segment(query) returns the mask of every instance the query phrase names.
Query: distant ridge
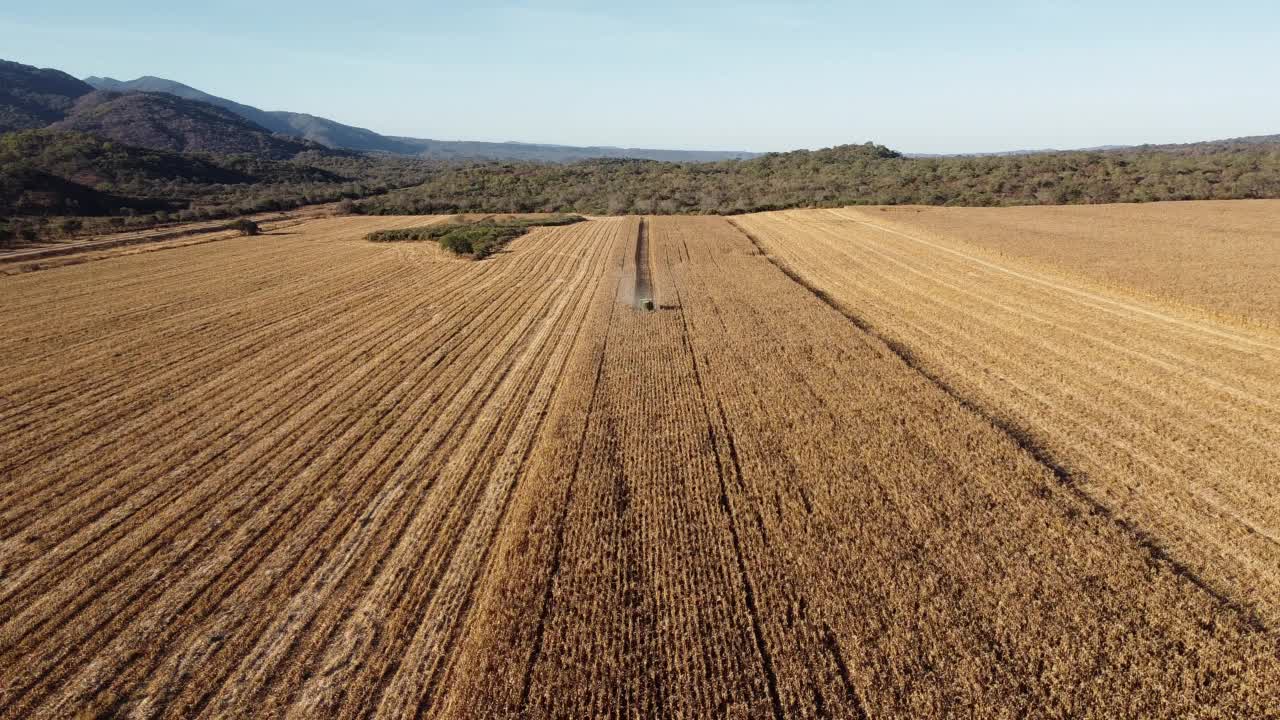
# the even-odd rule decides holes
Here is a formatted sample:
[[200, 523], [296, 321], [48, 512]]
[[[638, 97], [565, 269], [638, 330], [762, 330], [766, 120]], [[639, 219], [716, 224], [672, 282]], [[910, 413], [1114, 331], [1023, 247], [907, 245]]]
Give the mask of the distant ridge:
[[1280, 134], [1271, 134], [1182, 143], [1147, 144], [1133, 145], [1109, 145], [1067, 149], [1044, 148], [989, 152], [953, 153], [904, 153], [905, 157], [920, 158], [979, 157], [1010, 157], [1062, 153], [1083, 152], [1163, 151], [1175, 151], [1180, 152], [1217, 151], [1247, 146], [1266, 145], [1280, 145]]
[[144, 76], [128, 82], [102, 77], [88, 77], [85, 81], [97, 89], [121, 92], [139, 91], [168, 94], [221, 107], [272, 132], [300, 137], [328, 147], [359, 151], [389, 152], [399, 154], [417, 154], [417, 148], [397, 139], [385, 137], [372, 131], [305, 114], [280, 111], [267, 111], [210, 94], [178, 82], [152, 76]]
[[273, 132], [299, 137], [332, 148], [368, 152], [382, 152], [439, 159], [551, 162], [560, 163], [589, 159], [610, 158], [646, 159], [679, 162], [710, 162], [731, 159], [749, 159], [759, 154], [742, 151], [691, 151], [590, 146], [586, 147], [516, 142], [452, 141], [389, 136], [309, 114], [281, 111], [267, 111], [210, 94], [179, 82], [147, 75], [128, 82], [106, 77], [90, 76], [84, 81], [98, 90], [122, 91], [161, 92], [222, 107]]

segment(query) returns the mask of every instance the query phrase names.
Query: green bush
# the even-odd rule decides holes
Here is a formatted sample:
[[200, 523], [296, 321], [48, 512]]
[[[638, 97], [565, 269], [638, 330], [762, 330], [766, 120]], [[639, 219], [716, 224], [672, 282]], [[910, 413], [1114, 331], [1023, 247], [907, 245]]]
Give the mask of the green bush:
[[257, 223], [246, 218], [241, 218], [227, 225], [228, 229], [237, 231], [243, 236], [255, 236], [261, 234], [261, 229]]

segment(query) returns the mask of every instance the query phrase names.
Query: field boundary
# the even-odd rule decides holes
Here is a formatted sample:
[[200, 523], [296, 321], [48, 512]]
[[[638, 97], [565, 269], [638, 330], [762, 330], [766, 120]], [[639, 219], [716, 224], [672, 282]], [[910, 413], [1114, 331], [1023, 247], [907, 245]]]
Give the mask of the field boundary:
[[1208, 595], [1221, 605], [1236, 613], [1252, 632], [1266, 632], [1268, 628], [1254, 608], [1229, 596], [1202, 578], [1192, 569], [1171, 556], [1152, 535], [1136, 525], [1119, 517], [1109, 508], [1082, 489], [1077, 478], [1046, 449], [1036, 443], [1026, 430], [986, 411], [939, 376], [923, 367], [907, 347], [883, 335], [862, 317], [836, 300], [792, 268], [784, 261], [769, 253], [760, 239], [731, 218], [726, 218], [727, 222], [745, 236], [762, 256], [780, 271], [882, 346], [886, 355], [897, 359], [971, 413], [998, 430], [1049, 472], [1065, 490], [1088, 508], [1090, 514], [1104, 518], [1118, 528], [1148, 555], [1151, 562], [1164, 565], [1172, 572]]

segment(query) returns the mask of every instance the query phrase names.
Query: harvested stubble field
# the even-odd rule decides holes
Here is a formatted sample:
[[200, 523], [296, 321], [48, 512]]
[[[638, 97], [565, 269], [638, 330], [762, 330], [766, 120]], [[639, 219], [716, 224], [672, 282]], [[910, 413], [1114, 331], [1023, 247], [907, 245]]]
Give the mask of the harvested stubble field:
[[[882, 341], [881, 316], [862, 320], [863, 303], [905, 314], [916, 296], [892, 284], [908, 257], [871, 272], [843, 257], [847, 247], [890, 255], [844, 214], [787, 213], [737, 219], [754, 239], [723, 218], [614, 218], [534, 231], [481, 263], [455, 258], [431, 244], [372, 244], [359, 239], [373, 229], [423, 225], [423, 218], [314, 219], [283, 234], [241, 238], [0, 278], [0, 356], [8, 371], [0, 396], [0, 716], [7, 717], [492, 717], [1269, 716], [1280, 704], [1273, 569], [1234, 533], [1236, 518], [1202, 518], [1204, 497], [1267, 504], [1265, 472], [1194, 476], [1208, 456], [1244, 464], [1269, 435], [1225, 434], [1168, 461], [1183, 473], [1140, 472], [1166, 433], [1216, 418], [1270, 433], [1272, 416], [1248, 408], [1268, 382], [1265, 348], [1248, 365], [1237, 332], [1179, 320], [1163, 332], [1214, 347], [1216, 364], [1188, 367], [1199, 356], [1157, 355], [1185, 385], [1201, 388], [1221, 416], [1178, 415], [1152, 435], [1129, 434], [1131, 496], [1109, 475], [1069, 476], [1023, 433], [1047, 432], [1001, 414], [982, 383], [958, 384], [942, 364], [959, 340], [936, 331]], [[1031, 347], [1005, 348], [989, 382], [1013, 372], [1015, 351], [1039, 363], [1023, 372], [1068, 378], [1078, 355], [1126, 403], [1138, 392], [1190, 407], [1202, 398], [1164, 377], [1127, 381], [1157, 349], [1099, 338], [1046, 355], [1058, 338], [1040, 331]], [[982, 266], [952, 268], [937, 251], [911, 274], [937, 296], [949, 283], [987, 288]], [[972, 324], [1040, 309], [1030, 289], [1000, 310], [975, 294]], [[1128, 330], [1110, 315], [1074, 317], [1061, 309], [1037, 328], [1093, 322], [1109, 333]], [[1236, 503], [1250, 522], [1274, 529], [1264, 509]], [[942, 305], [925, 308], [931, 323], [961, 325]], [[972, 335], [960, 355], [988, 352], [987, 336]], [[1137, 328], [1167, 320], [1124, 310]], [[1221, 375], [1225, 356], [1254, 374]], [[1110, 421], [1108, 432], [1129, 433], [1138, 424]], [[887, 283], [854, 295], [861, 282]], [[1230, 568], [1213, 575], [1201, 560]]]
[[1280, 200], [1217, 201], [995, 208], [893, 207], [879, 209], [872, 221], [925, 238], [961, 243], [1004, 259], [1027, 261], [1107, 290], [1119, 289], [1202, 316], [1280, 329]]
[[[874, 209], [769, 213], [742, 219], [741, 224], [780, 265], [799, 275], [859, 323], [904, 350], [921, 371], [1016, 434], [1090, 498], [1169, 552], [1214, 590], [1241, 603], [1273, 624], [1280, 620], [1280, 333], [1217, 323], [1173, 308], [1235, 285], [1222, 274], [1209, 274], [1199, 290], [1178, 292], [1179, 265], [1153, 260], [1134, 285], [1162, 285], [1178, 299], [1166, 307], [1135, 294], [1105, 293], [1041, 267], [981, 253], [935, 229], [938, 219], [913, 226], [914, 213], [888, 213], [894, 224]], [[1267, 260], [1240, 270], [1266, 294], [1271, 288], [1262, 277], [1280, 278], [1280, 238], [1276, 238]], [[1178, 221], [1203, 205], [1205, 225], [1221, 217], [1223, 202], [1178, 206], [1166, 235], [1185, 235]], [[1029, 240], [1025, 249], [1007, 235], [987, 245], [1042, 259], [1047, 247], [1039, 240]], [[972, 220], [953, 213], [947, 224], [970, 228], [990, 212], [977, 210]], [[1103, 208], [1096, 211], [1100, 219], [1124, 212], [1137, 216], [1151, 211]], [[1044, 208], [1047, 227], [1063, 214], [1060, 208]], [[1264, 206], [1242, 201], [1241, 212], [1247, 215]], [[1159, 233], [1145, 239], [1148, 249], [1161, 245]], [[1261, 248], [1263, 241], [1248, 236], [1239, 243]], [[1271, 215], [1280, 220], [1280, 203], [1269, 203]], [[1132, 246], [1121, 244], [1114, 254], [1131, 254]], [[1029, 222], [1026, 209], [1017, 210], [1018, 222]]]

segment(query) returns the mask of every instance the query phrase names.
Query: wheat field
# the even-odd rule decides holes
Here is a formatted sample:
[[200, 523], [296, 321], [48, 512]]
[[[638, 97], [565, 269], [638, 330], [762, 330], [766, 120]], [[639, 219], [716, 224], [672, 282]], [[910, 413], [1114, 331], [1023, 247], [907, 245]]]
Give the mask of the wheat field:
[[1215, 321], [949, 240], [882, 224], [876, 211], [837, 210], [722, 217], [605, 218], [532, 232], [483, 262], [456, 258], [428, 243], [369, 244], [369, 230], [425, 225], [425, 218], [314, 218], [262, 235], [124, 255], [0, 277], [0, 417], [0, 718], [124, 717], [1268, 717], [1280, 706], [1280, 575], [1275, 552], [1278, 342], [1268, 331]]

